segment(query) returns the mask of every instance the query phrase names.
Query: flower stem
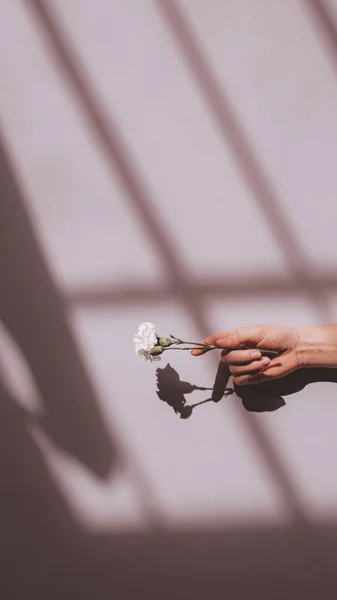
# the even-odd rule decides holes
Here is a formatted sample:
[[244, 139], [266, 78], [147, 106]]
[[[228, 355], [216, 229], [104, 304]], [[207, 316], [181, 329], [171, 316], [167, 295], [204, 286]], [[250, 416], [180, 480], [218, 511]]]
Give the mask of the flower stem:
[[213, 345], [202, 343], [191, 342], [179, 340], [179, 344], [188, 344], [199, 347], [203, 348], [214, 349], [218, 348], [218, 347]]
[[[177, 346], [185, 344], [189, 344], [193, 347], [183, 348], [173, 347], [163, 348], [164, 351], [169, 349], [174, 350], [193, 350], [198, 349], [206, 351], [217, 349], [222, 350], [229, 352], [242, 349], [243, 348], [232, 348], [228, 349], [226, 348], [222, 348], [213, 345], [201, 343], [197, 343], [185, 341], [176, 338], [176, 341], [173, 343]], [[260, 351], [262, 356], [268, 356], [271, 358], [275, 357], [279, 355], [278, 351], [264, 349], [260, 348], [255, 348]], [[248, 347], [250, 346], [245, 345], [245, 349], [249, 349], [253, 351], [255, 349]]]
[[[212, 345], [203, 343], [198, 343], [190, 342], [179, 340], [179, 341], [175, 343], [184, 344], [189, 344], [194, 345], [194, 349], [205, 349], [209, 350], [218, 349], [222, 349], [217, 346]], [[271, 357], [278, 356], [279, 352], [277, 351], [258, 348], [257, 350], [261, 351], [262, 356], [269, 356]], [[224, 348], [223, 350], [227, 351], [240, 350], [240, 348], [232, 349], [234, 348], [228, 349]], [[251, 350], [255, 349], [248, 346], [244, 344], [245, 349]]]
[[192, 347], [184, 348], [173, 347], [163, 348], [163, 351], [172, 350], [181, 350], [179, 351], [191, 350], [195, 349], [195, 346]]

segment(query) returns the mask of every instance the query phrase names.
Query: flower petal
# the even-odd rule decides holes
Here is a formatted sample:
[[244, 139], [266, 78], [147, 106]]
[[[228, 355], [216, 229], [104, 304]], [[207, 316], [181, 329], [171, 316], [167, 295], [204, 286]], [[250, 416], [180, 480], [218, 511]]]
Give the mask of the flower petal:
[[139, 325], [138, 332], [134, 336], [135, 350], [138, 354], [141, 349], [148, 352], [156, 345], [157, 341], [156, 329], [156, 325], [150, 322], [146, 322]]

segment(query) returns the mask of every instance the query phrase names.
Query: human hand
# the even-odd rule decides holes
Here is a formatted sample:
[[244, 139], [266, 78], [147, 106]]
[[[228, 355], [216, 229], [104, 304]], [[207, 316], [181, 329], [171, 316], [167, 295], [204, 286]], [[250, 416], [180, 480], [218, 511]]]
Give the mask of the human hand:
[[[202, 342], [219, 346], [222, 350], [221, 360], [228, 365], [233, 378], [233, 383], [239, 385], [254, 384], [281, 378], [302, 366], [300, 348], [300, 332], [298, 328], [273, 325], [262, 325], [258, 326], [240, 327], [209, 336]], [[273, 350], [278, 352], [277, 356], [271, 359], [261, 354], [262, 350]], [[202, 354], [206, 351], [202, 349], [196, 349], [192, 351], [192, 355], [197, 356]]]

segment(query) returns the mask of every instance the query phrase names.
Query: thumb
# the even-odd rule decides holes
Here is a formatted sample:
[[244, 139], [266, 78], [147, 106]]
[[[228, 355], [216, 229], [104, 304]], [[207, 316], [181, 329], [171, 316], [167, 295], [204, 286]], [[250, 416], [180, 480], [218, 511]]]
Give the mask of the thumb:
[[240, 327], [230, 330], [219, 335], [215, 342], [220, 348], [232, 350], [230, 349], [241, 348], [245, 346], [251, 347], [251, 346], [255, 347], [260, 343], [263, 338], [265, 334], [265, 328], [262, 326], [257, 326], [253, 325], [255, 326]]

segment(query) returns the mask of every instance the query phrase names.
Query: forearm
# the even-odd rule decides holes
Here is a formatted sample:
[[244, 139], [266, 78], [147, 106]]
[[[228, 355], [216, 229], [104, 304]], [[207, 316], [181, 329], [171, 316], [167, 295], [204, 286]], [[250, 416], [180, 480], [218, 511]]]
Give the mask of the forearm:
[[329, 325], [325, 326], [309, 327], [298, 328], [298, 357], [301, 366], [306, 367], [337, 367], [337, 325]]

